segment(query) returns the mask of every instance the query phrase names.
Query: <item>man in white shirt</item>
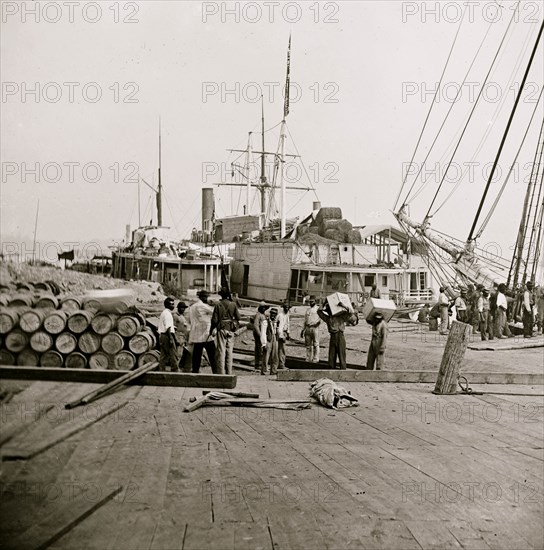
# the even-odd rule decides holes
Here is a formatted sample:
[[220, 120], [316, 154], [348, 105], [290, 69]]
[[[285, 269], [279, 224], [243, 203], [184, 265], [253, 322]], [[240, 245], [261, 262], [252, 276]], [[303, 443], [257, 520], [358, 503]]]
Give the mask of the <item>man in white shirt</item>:
[[213, 338], [210, 338], [210, 331], [213, 311], [213, 307], [207, 303], [209, 295], [206, 290], [200, 290], [197, 294], [199, 301], [190, 306], [188, 310], [188, 314], [190, 326], [189, 343], [193, 345], [192, 366], [192, 373], [198, 373], [200, 369], [203, 350], [206, 350], [209, 362], [213, 373], [216, 374], [215, 345]]
[[319, 325], [321, 324], [321, 320], [318, 314], [318, 308], [315, 297], [311, 296], [309, 299], [309, 307], [305, 314], [304, 323], [302, 334], [305, 340], [306, 350], [306, 361], [318, 363], [319, 361]]
[[440, 318], [441, 322], [440, 327], [440, 334], [444, 335], [447, 334], [449, 319], [448, 306], [449, 308], [449, 300], [445, 292], [445, 287], [440, 287], [440, 291], [438, 303], [439, 304]]
[[507, 300], [505, 294], [506, 288], [505, 284], [499, 284], [496, 295], [495, 326], [495, 330], [497, 338], [506, 338], [511, 336], [507, 321], [507, 307], [508, 309]]
[[177, 348], [175, 337], [175, 327], [172, 313], [175, 301], [173, 297], [167, 297], [164, 301], [164, 309], [159, 318], [159, 322], [158, 326], [160, 349], [159, 370], [165, 371], [168, 366], [171, 371], [178, 371]]
[[285, 351], [285, 342], [290, 339], [289, 331], [290, 329], [290, 320], [289, 313], [290, 307], [287, 302], [284, 302], [282, 309], [278, 315], [278, 326], [277, 330], [278, 342], [278, 349], [279, 369], [285, 369], [286, 352]]
[[466, 304], [467, 294], [466, 290], [462, 289], [460, 295], [456, 299], [454, 304], [456, 309], [457, 320], [466, 324], [467, 320], [466, 313], [467, 308]]

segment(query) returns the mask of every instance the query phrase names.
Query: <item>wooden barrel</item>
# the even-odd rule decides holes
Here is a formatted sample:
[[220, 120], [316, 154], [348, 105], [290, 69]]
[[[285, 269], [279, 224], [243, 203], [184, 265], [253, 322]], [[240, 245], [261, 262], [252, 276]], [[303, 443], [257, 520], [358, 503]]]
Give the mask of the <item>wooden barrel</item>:
[[129, 338], [135, 335], [142, 330], [145, 325], [140, 317], [133, 314], [125, 314], [120, 316], [117, 322], [117, 331], [123, 336]]
[[128, 345], [130, 351], [138, 355], [154, 349], [156, 343], [153, 334], [149, 331], [142, 331], [130, 338]]
[[0, 365], [5, 365], [14, 366], [16, 363], [16, 359], [14, 355], [14, 354], [9, 351], [4, 349], [0, 349]]
[[32, 350], [39, 353], [43, 353], [47, 351], [53, 347], [54, 341], [52, 336], [43, 330], [39, 330], [31, 335], [30, 340], [30, 346]]
[[80, 334], [84, 332], [90, 325], [91, 321], [93, 317], [93, 313], [89, 311], [80, 310], [72, 312], [67, 321], [67, 326], [70, 331], [76, 334]]
[[74, 296], [68, 295], [61, 298], [60, 302], [60, 306], [62, 310], [77, 310], [81, 309], [81, 300]]
[[158, 362], [160, 358], [160, 352], [157, 350], [153, 350], [144, 353], [138, 357], [138, 367], [141, 367], [147, 364], [154, 362]]
[[61, 333], [66, 327], [67, 319], [67, 315], [65, 311], [59, 310], [55, 310], [47, 313], [46, 317], [43, 322], [43, 326], [44, 330], [50, 334], [56, 335]]
[[83, 304], [83, 309], [86, 310], [95, 312], [100, 311], [101, 307], [101, 305], [99, 301], [92, 299], [86, 299], [84, 303]]
[[30, 282], [19, 282], [15, 284], [18, 291], [27, 292], [34, 292], [34, 284]]
[[41, 327], [44, 320], [47, 314], [47, 311], [43, 309], [29, 309], [20, 315], [19, 322], [19, 326], [24, 332], [28, 333], [32, 333], [36, 331]]
[[70, 368], [79, 369], [86, 368], [87, 364], [87, 359], [82, 353], [78, 352], [73, 352], [66, 356], [64, 362], [66, 368]]
[[136, 364], [136, 357], [130, 352], [125, 350], [120, 352], [113, 356], [111, 365], [113, 369], [118, 370], [129, 370], [133, 369]]
[[58, 335], [55, 340], [55, 349], [65, 356], [75, 351], [77, 345], [77, 341], [76, 337], [72, 334], [68, 332], [65, 332]]
[[30, 349], [25, 349], [19, 353], [16, 360], [16, 364], [19, 366], [39, 366], [39, 355], [34, 351]]
[[111, 332], [102, 337], [101, 347], [103, 351], [111, 355], [114, 355], [120, 352], [124, 347], [124, 340], [121, 335], [115, 332]]
[[109, 369], [111, 359], [109, 355], [102, 351], [98, 351], [90, 356], [88, 360], [88, 364], [89, 368], [94, 369], [101, 370], [105, 370]]
[[98, 312], [93, 318], [91, 322], [91, 326], [95, 333], [102, 335], [107, 334], [115, 329], [117, 318], [111, 314]]
[[86, 354], [92, 354], [96, 352], [100, 349], [101, 340], [100, 336], [91, 331], [87, 331], [80, 335], [78, 341], [78, 346], [81, 351]]
[[59, 305], [58, 300], [54, 295], [50, 294], [46, 294], [39, 296], [35, 303], [35, 308], [42, 308], [57, 309], [58, 305]]
[[52, 289], [50, 285], [46, 282], [41, 281], [33, 284], [35, 289], [44, 291], [48, 294], [52, 294]]
[[11, 297], [9, 301], [9, 307], [18, 307], [23, 306], [32, 307], [33, 303], [33, 295], [29, 293], [19, 293], [21, 294], [16, 294]]
[[40, 366], [44, 367], [53, 368], [60, 368], [63, 366], [64, 360], [63, 356], [58, 352], [54, 350], [50, 350], [43, 353], [40, 357], [40, 361], [39, 359]]
[[12, 308], [2, 308], [0, 311], [0, 334], [6, 334], [12, 331], [16, 326], [19, 320], [19, 310]]
[[5, 340], [4, 345], [8, 350], [14, 353], [18, 353], [27, 347], [28, 343], [28, 335], [19, 329], [15, 329], [5, 336]]

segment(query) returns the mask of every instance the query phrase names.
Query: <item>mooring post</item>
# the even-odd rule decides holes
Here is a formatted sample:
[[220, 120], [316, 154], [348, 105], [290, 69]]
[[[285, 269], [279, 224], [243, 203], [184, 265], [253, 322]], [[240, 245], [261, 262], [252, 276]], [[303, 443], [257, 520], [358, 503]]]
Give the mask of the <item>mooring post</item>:
[[458, 321], [453, 321], [446, 344], [438, 376], [433, 394], [455, 394], [457, 391], [457, 387], [460, 367], [466, 351], [472, 332], [472, 326]]

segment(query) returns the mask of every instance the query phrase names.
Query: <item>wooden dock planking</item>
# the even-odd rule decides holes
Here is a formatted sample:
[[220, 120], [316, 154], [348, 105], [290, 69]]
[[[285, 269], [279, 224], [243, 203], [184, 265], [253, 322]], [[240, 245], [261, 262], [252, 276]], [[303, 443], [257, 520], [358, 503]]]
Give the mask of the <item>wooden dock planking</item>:
[[[37, 518], [50, 506], [52, 498], [58, 496], [59, 485], [55, 485], [56, 477], [70, 458], [77, 446], [76, 442], [65, 441], [55, 447], [29, 461], [16, 461], [12, 464], [19, 466], [15, 471], [4, 467], [11, 466], [10, 462], [2, 462], [2, 497], [0, 501], [0, 516], [2, 520], [0, 526], [1, 533], [4, 539], [15, 536], [30, 528]], [[23, 508], [26, 513], [20, 513]]]
[[[134, 400], [134, 422], [100, 421], [71, 439], [76, 450], [59, 465], [51, 461], [53, 480], [94, 479], [103, 487], [113, 482], [131, 484], [130, 490], [104, 506], [53, 545], [56, 550], [76, 547], [101, 548], [222, 548], [301, 548], [410, 548], [455, 547], [455, 541], [467, 548], [498, 548], [495, 526], [520, 532], [525, 524], [523, 510], [528, 511], [526, 547], [536, 547], [541, 530], [536, 522], [543, 504], [533, 503], [510, 510], [505, 503], [482, 503], [460, 497], [454, 502], [434, 502], [432, 494], [421, 502], [402, 502], [402, 482], [427, 483], [431, 492], [438, 483], [497, 480], [502, 486], [523, 478], [541, 482], [542, 449], [531, 449], [531, 441], [540, 435], [542, 423], [526, 423], [517, 435], [513, 413], [505, 414], [497, 424], [477, 416], [472, 424], [426, 421], [415, 415], [402, 418], [402, 402], [424, 403], [428, 398], [420, 385], [400, 384], [375, 385], [346, 382], [344, 386], [361, 400], [361, 407], [335, 411], [316, 405], [302, 412], [265, 409], [204, 408], [191, 413], [181, 413], [181, 405], [192, 395], [201, 395], [199, 388], [183, 388], [183, 399], [176, 388], [144, 388]], [[309, 384], [278, 383], [267, 377], [250, 375], [239, 378], [239, 391], [255, 391], [265, 397], [306, 398]], [[208, 480], [246, 487], [245, 495], [223, 501], [211, 498], [204, 484]], [[295, 500], [280, 492], [271, 502], [266, 492], [274, 484], [281, 489], [300, 487], [301, 493]], [[66, 441], [33, 458], [27, 464], [38, 464], [63, 446]], [[523, 401], [501, 396], [501, 407]], [[509, 535], [510, 547], [518, 547], [523, 538]], [[84, 477], [72, 477], [81, 466], [88, 472]], [[138, 496], [140, 486], [153, 495]], [[236, 497], [238, 492], [226, 489], [226, 496]], [[29, 523], [39, 511], [29, 510]], [[172, 450], [168, 457], [161, 455], [166, 447]], [[367, 487], [374, 497], [360, 494]], [[165, 460], [157, 469], [152, 468], [156, 461]], [[471, 521], [480, 516], [491, 521]], [[335, 488], [332, 495], [325, 490]]]

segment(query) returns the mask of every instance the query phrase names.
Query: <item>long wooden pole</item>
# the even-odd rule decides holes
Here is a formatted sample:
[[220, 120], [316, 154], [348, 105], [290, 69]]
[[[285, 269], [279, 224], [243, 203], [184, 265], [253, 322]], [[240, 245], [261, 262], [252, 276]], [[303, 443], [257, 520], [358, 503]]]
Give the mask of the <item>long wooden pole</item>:
[[87, 394], [81, 398], [65, 405], [65, 409], [71, 409], [77, 406], [86, 404], [100, 397], [113, 389], [125, 384], [141, 376], [147, 372], [152, 370], [158, 366], [158, 362], [151, 362], [153, 363], [146, 364], [135, 370], [127, 373], [107, 384]]

